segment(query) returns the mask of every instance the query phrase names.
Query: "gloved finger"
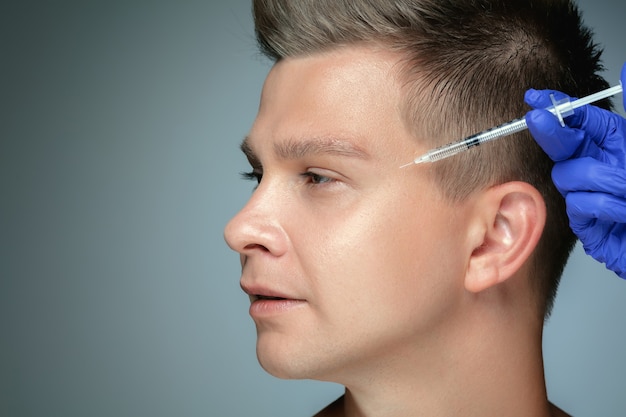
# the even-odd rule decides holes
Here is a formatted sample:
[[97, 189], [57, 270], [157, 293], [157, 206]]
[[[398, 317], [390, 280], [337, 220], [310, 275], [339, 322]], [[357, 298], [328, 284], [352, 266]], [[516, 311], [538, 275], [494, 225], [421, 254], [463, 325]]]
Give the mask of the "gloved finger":
[[553, 95], [555, 100], [558, 101], [569, 98], [566, 94], [556, 90], [551, 90], [547, 89], [543, 90], [530, 89], [525, 92], [524, 101], [530, 106], [535, 109], [544, 109], [553, 107], [552, 101], [550, 97], [551, 93]]
[[601, 193], [608, 193], [620, 197], [626, 197], [626, 170], [618, 168], [612, 165], [600, 162], [592, 158], [585, 157], [556, 163], [552, 172], [552, 178], [558, 190], [564, 195], [572, 192], [581, 191], [593, 191]]
[[[587, 229], [592, 220], [596, 220], [609, 223], [621, 224], [626, 223], [626, 199], [612, 194], [593, 192], [571, 192], [566, 197], [566, 201], [567, 213], [570, 219], [570, 224], [576, 233], [576, 229]], [[593, 230], [589, 232], [595, 233]]]
[[626, 259], [624, 255], [626, 251], [626, 226], [625, 221], [626, 201], [611, 195], [600, 193], [579, 192], [569, 194], [566, 199], [567, 211], [570, 221], [570, 227], [582, 242], [585, 252], [597, 260], [605, 263], [607, 267], [615, 272], [622, 278], [626, 278]]
[[584, 141], [585, 136], [583, 131], [569, 128], [563, 128], [556, 117], [546, 110], [532, 110], [526, 114], [526, 120], [529, 131], [535, 140], [553, 161], [562, 161], [569, 158], [574, 155]]

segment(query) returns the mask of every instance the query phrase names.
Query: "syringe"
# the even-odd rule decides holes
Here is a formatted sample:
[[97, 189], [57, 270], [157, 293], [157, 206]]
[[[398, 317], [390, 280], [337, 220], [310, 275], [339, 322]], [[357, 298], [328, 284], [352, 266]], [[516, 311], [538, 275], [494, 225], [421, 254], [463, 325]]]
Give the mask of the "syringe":
[[[403, 168], [415, 164], [419, 164], [425, 162], [434, 162], [454, 155], [489, 141], [507, 136], [520, 131], [527, 129], [525, 117], [522, 117], [489, 129], [488, 129], [455, 142], [433, 149], [418, 157], [411, 162], [401, 166]], [[546, 109], [557, 116], [562, 126], [565, 126], [563, 118], [573, 114], [574, 109], [600, 100], [622, 92], [623, 90], [621, 83], [620, 84], [582, 98], [571, 101], [567, 98], [558, 102], [550, 94], [553, 106]]]

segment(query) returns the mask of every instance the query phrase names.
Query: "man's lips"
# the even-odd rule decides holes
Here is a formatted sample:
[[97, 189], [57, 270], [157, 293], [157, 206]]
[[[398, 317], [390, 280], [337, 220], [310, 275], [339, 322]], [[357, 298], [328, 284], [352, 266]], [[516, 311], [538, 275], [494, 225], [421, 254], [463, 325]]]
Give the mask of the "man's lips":
[[254, 285], [242, 282], [241, 285], [242, 289], [249, 295], [251, 302], [249, 313], [254, 320], [268, 319], [281, 316], [285, 313], [296, 309], [306, 304], [306, 300], [295, 296], [288, 293], [273, 289], [266, 286]]
[[245, 293], [249, 295], [252, 301], [261, 300], [268, 300], [273, 301], [286, 300], [305, 301], [302, 299], [265, 286], [263, 286], [248, 284], [242, 282], [241, 287]]

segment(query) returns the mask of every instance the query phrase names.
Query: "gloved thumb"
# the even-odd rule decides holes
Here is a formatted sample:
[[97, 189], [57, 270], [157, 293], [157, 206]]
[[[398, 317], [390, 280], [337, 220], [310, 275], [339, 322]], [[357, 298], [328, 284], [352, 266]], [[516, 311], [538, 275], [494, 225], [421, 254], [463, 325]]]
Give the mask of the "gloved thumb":
[[548, 110], [532, 110], [526, 114], [526, 120], [529, 131], [535, 140], [542, 148], [547, 155], [554, 161], [562, 161], [571, 157], [577, 150], [585, 138], [583, 131], [566, 128], [562, 128], [557, 119]]

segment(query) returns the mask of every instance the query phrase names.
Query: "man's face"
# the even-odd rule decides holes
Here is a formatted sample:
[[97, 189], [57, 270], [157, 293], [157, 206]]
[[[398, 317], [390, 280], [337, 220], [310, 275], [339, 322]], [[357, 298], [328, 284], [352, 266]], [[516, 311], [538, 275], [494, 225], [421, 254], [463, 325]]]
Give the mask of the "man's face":
[[273, 67], [264, 86], [258, 115], [242, 148], [246, 152], [255, 175], [263, 177], [246, 206], [229, 222], [224, 233], [229, 246], [241, 254], [242, 288], [252, 296], [251, 314], [258, 331], [257, 355], [263, 367], [276, 376], [290, 378], [314, 378], [344, 383], [368, 369], [386, 366], [390, 359], [434, 348], [433, 342], [446, 338], [443, 324], [458, 305], [463, 289], [464, 256], [457, 256], [462, 248], [464, 211], [443, 199], [427, 175], [428, 167], [398, 168], [425, 149], [409, 132], [402, 118], [400, 85], [395, 74], [396, 54], [355, 47], [312, 56], [285, 59]]

